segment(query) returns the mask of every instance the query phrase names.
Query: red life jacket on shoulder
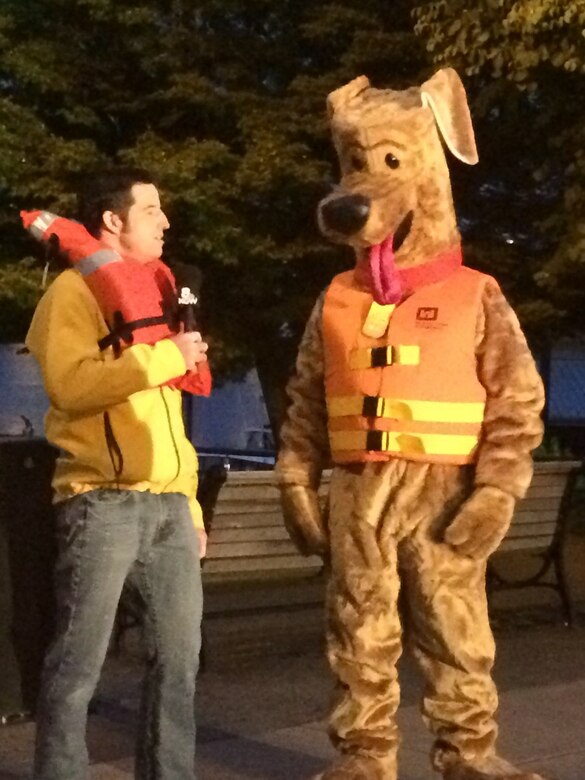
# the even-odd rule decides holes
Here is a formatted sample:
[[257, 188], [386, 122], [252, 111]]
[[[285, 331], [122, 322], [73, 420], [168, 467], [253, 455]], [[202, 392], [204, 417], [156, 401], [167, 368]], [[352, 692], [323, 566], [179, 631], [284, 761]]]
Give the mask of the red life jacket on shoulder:
[[[66, 256], [72, 267], [80, 272], [95, 298], [111, 333], [98, 343], [101, 350], [111, 346], [117, 354], [125, 346], [139, 343], [152, 344], [179, 332], [180, 320], [177, 310], [177, 296], [175, 280], [169, 267], [158, 258], [145, 264], [128, 262], [116, 251], [105, 247], [80, 224], [45, 211], [21, 211], [21, 218], [24, 226], [37, 240], [48, 243], [54, 235], [58, 239], [60, 251]], [[166, 383], [190, 394], [209, 396], [212, 383], [209, 366], [206, 362], [199, 365], [197, 371], [191, 371]]]

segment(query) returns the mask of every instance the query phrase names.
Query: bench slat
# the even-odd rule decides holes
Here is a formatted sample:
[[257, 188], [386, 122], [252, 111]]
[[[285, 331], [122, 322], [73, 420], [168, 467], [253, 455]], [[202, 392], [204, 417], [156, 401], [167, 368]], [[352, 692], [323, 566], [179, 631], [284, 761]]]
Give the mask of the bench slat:
[[558, 515], [558, 508], [554, 510], [547, 510], [542, 512], [534, 511], [527, 511], [514, 514], [512, 521], [511, 527], [521, 527], [525, 525], [529, 525], [541, 523], [552, 523], [556, 524]]
[[538, 464], [536, 464], [532, 479], [533, 484], [551, 484], [559, 480], [566, 480], [567, 475], [572, 469], [563, 469], [551, 471], [552, 470], [543, 471], [539, 470]]
[[505, 538], [535, 537], [543, 537], [552, 540], [557, 524], [555, 518], [551, 521], [547, 522], [541, 522], [520, 524], [512, 523], [512, 524]]
[[243, 542], [268, 541], [290, 541], [288, 534], [282, 522], [279, 526], [272, 526], [261, 528], [256, 527], [248, 528], [242, 528], [214, 529], [212, 542], [213, 546], [237, 543], [238, 545]]
[[275, 555], [264, 559], [260, 568], [257, 558], [253, 557], [215, 560], [211, 559], [206, 562], [203, 571], [203, 578], [216, 574], [255, 573], [259, 571], [263, 573], [285, 571], [289, 572], [296, 571], [311, 574], [319, 572], [322, 567], [322, 562], [318, 557], [284, 556]]
[[240, 514], [243, 515], [252, 514], [260, 512], [263, 513], [280, 511], [281, 507], [280, 502], [233, 502], [235, 501], [226, 502], [222, 500], [217, 502], [214, 516], [224, 516]]
[[543, 511], [549, 511], [558, 512], [563, 497], [559, 496], [557, 497], [542, 497], [538, 498], [528, 497], [518, 502], [515, 512], [515, 514], [521, 514], [525, 512], [530, 512], [534, 511], [538, 512]]
[[235, 528], [250, 528], [248, 529], [278, 526], [284, 526], [282, 512], [278, 511], [262, 513], [258, 512], [245, 514], [231, 514], [214, 516], [212, 524], [212, 529], [211, 533], [215, 534], [217, 530]]
[[580, 467], [582, 462], [578, 460], [558, 460], [554, 461], [534, 461], [534, 470], [535, 476], [552, 473], [559, 473], [566, 474]]
[[287, 539], [272, 541], [246, 541], [228, 545], [220, 544], [216, 544], [211, 537], [208, 547], [208, 558], [245, 557], [255, 556], [261, 557], [287, 554], [302, 558], [291, 540]]
[[258, 470], [238, 471], [230, 470], [227, 474], [225, 485], [242, 485], [247, 486], [252, 485], [277, 484], [274, 470]]
[[531, 484], [526, 497], [523, 501], [538, 498], [545, 498], [562, 497], [565, 489], [566, 480], [562, 483], [555, 482], [553, 485], [547, 485]]
[[506, 537], [498, 549], [495, 554], [498, 555], [499, 553], [518, 550], [543, 551], [549, 547], [550, 541], [549, 537], [532, 537], [510, 538]]
[[219, 495], [222, 501], [233, 501], [237, 502], [244, 501], [280, 501], [280, 490], [273, 484], [257, 485], [259, 484], [243, 485], [230, 485], [226, 483], [221, 489]]
[[[218, 516], [251, 515], [261, 513], [282, 512], [280, 501], [276, 502], [262, 502], [258, 501], [242, 503], [232, 502], [223, 502], [218, 501], [214, 513], [214, 517]], [[323, 506], [326, 502], [321, 502]]]

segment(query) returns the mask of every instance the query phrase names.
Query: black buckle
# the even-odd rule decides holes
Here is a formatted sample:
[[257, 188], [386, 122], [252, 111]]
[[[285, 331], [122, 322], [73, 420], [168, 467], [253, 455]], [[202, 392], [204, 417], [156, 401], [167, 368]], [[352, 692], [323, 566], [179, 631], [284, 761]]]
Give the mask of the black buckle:
[[372, 430], [367, 432], [366, 439], [366, 445], [365, 449], [368, 451], [382, 451], [383, 439], [384, 431]]
[[363, 398], [362, 409], [362, 416], [367, 417], [378, 417], [378, 405], [379, 397], [375, 396], [366, 396]]
[[[381, 368], [390, 365], [394, 362], [394, 347], [390, 346], [386, 347], [376, 347], [371, 349], [371, 367]], [[390, 360], [388, 359], [390, 352]]]

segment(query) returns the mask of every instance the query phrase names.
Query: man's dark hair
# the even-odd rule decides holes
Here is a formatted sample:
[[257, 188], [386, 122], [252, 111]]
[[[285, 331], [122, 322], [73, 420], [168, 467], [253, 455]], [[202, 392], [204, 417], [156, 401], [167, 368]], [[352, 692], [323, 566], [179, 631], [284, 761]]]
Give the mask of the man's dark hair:
[[145, 170], [138, 168], [117, 168], [89, 175], [77, 195], [78, 217], [81, 222], [94, 237], [99, 238], [103, 224], [102, 216], [105, 211], [112, 211], [125, 218], [134, 201], [131, 192], [133, 186], [137, 184], [156, 184], [152, 176]]

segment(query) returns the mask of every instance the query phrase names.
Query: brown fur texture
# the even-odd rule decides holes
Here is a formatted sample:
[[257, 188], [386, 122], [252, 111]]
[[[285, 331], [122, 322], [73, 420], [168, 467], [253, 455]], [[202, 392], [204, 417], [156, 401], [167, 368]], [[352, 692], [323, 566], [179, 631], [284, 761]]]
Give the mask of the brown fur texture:
[[[303, 485], [282, 485], [281, 495], [285, 525], [289, 534], [300, 551], [305, 555], [316, 554], [323, 556], [327, 554], [329, 545], [326, 527], [316, 491], [308, 489]], [[301, 527], [303, 532], [298, 532]]]
[[[475, 143], [463, 87], [453, 70], [441, 71], [421, 88], [398, 91], [373, 89], [363, 77], [333, 92], [328, 101], [334, 142], [339, 156], [342, 175], [339, 189], [321, 203], [318, 215], [322, 232], [331, 239], [354, 245], [359, 259], [368, 247], [379, 242], [395, 230], [410, 209], [414, 212], [414, 220], [409, 235], [397, 253], [397, 263], [403, 267], [423, 264], [459, 240], [447, 166], [433, 112], [423, 105], [423, 95], [434, 96], [433, 106], [443, 108], [442, 115], [462, 118], [443, 122], [451, 128], [449, 145], [474, 162]], [[342, 193], [359, 193], [371, 197], [371, 212], [365, 227], [348, 238], [328, 228], [322, 217], [324, 205]], [[395, 170], [389, 169], [385, 158], [393, 153], [400, 164]], [[440, 97], [445, 93], [452, 96], [452, 103]]]
[[483, 760], [468, 762], [457, 760], [447, 766], [443, 771], [444, 780], [544, 780], [540, 775], [530, 772], [522, 772], [508, 762], [497, 756], [491, 756]]
[[394, 775], [396, 771], [395, 763], [384, 759], [379, 760], [371, 756], [363, 755], [350, 755], [344, 758], [325, 771], [315, 776], [312, 780], [386, 780]]
[[288, 383], [287, 392], [293, 401], [288, 408], [279, 455], [278, 471], [280, 483], [287, 485], [300, 485], [315, 492], [319, 484], [322, 471], [330, 465], [326, 402], [323, 379], [324, 371], [324, 361], [321, 318], [322, 314], [323, 296], [321, 296], [310, 317], [300, 344], [295, 373]]
[[498, 548], [509, 527], [514, 509], [514, 500], [512, 496], [496, 487], [488, 486], [480, 486], [463, 505], [454, 519], [444, 533], [444, 540], [462, 554], [477, 559], [487, 558]]
[[516, 316], [497, 285], [493, 282], [486, 286], [481, 314], [476, 333], [478, 375], [487, 392], [487, 396], [481, 446], [479, 450], [476, 468], [476, 482], [480, 485], [493, 485], [517, 498], [524, 497], [531, 480], [533, 470], [531, 452], [542, 440], [543, 426], [540, 416], [544, 403], [544, 391], [542, 382]]
[[[329, 660], [338, 681], [338, 695], [330, 720], [330, 735], [345, 758], [324, 773], [323, 780], [369, 778], [396, 780], [396, 759], [400, 738], [395, 717], [400, 695], [396, 664], [403, 648], [403, 631], [426, 680], [422, 716], [435, 738], [433, 764], [449, 780], [538, 779], [505, 763], [495, 755], [497, 694], [491, 675], [495, 649], [488, 618], [485, 588], [486, 558], [497, 548], [509, 525], [516, 499], [525, 495], [532, 473], [531, 451], [542, 437], [543, 387], [517, 319], [494, 280], [486, 280], [475, 330], [475, 358], [478, 376], [486, 392], [485, 415], [476, 463], [472, 467], [420, 462], [398, 458], [376, 463], [337, 464], [332, 473], [328, 518], [320, 516], [317, 492], [321, 471], [330, 464], [325, 386], [326, 365], [322, 325], [323, 295], [314, 308], [299, 349], [295, 375], [289, 383], [290, 406], [282, 431], [277, 473], [282, 488], [287, 524], [305, 552], [322, 552], [326, 540], [330, 571], [327, 600]], [[459, 242], [441, 135], [458, 158], [471, 163], [477, 158], [464, 90], [454, 71], [441, 71], [421, 87], [400, 92], [373, 89], [363, 76], [331, 94], [328, 101], [335, 144], [343, 171], [339, 188], [320, 204], [319, 221], [326, 236], [354, 246], [359, 267], [372, 245], [396, 233], [409, 213], [413, 216], [394, 257], [399, 268], [422, 265]], [[348, 195], [358, 195], [368, 206], [367, 219], [352, 233], [334, 231], [326, 222], [324, 206]]]
[[[328, 591], [328, 657], [339, 683], [337, 701], [330, 720], [333, 742], [345, 751], [370, 751], [377, 755], [395, 756], [399, 741], [395, 718], [400, 698], [396, 664], [402, 651], [402, 632], [405, 627], [409, 645], [427, 681], [422, 710], [424, 719], [439, 741], [446, 738], [462, 755], [486, 755], [492, 748], [497, 731], [493, 716], [497, 707], [496, 691], [490, 676], [495, 650], [488, 622], [484, 580], [485, 562], [463, 556], [441, 541], [445, 530], [459, 506], [472, 490], [472, 469], [455, 466], [416, 463], [397, 459], [386, 462], [336, 468], [332, 476], [330, 508], [331, 570]], [[398, 610], [398, 594], [402, 591], [403, 621]]]

